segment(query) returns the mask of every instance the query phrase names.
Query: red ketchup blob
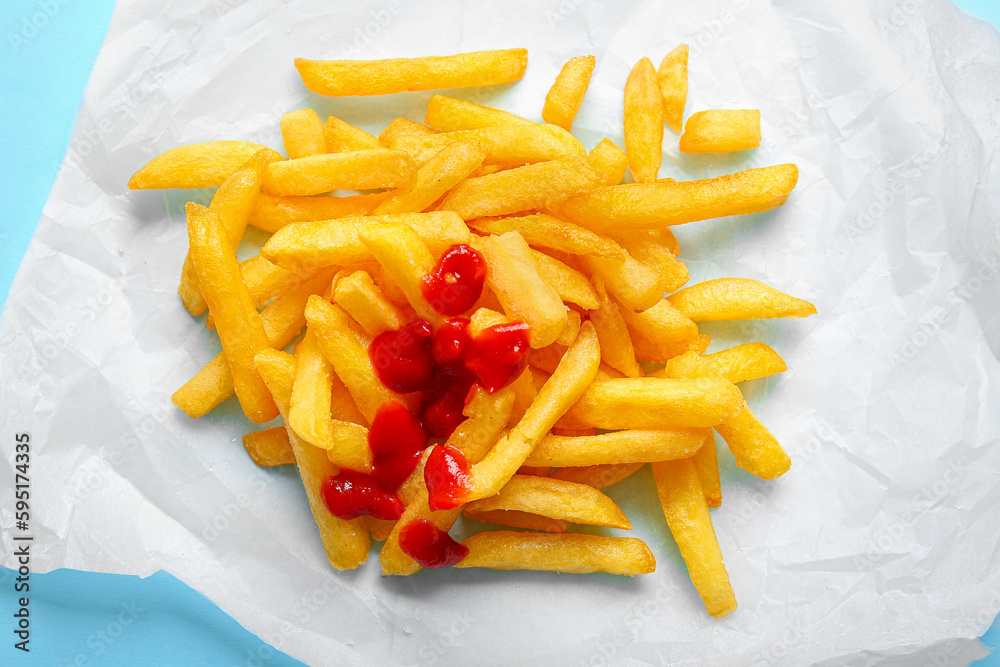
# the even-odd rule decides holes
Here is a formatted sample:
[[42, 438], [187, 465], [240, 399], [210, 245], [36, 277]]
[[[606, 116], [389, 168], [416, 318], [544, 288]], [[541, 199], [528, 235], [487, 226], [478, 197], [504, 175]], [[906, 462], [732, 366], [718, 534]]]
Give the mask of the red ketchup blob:
[[401, 517], [404, 509], [403, 504], [395, 494], [388, 492], [374, 481], [372, 477], [349, 469], [341, 469], [338, 475], [325, 480], [321, 488], [321, 492], [324, 503], [332, 514], [342, 519], [352, 519], [362, 515], [370, 515], [380, 519], [395, 520]]
[[431, 355], [433, 340], [433, 333], [429, 324], [423, 320], [416, 320], [398, 330], [384, 332], [376, 337], [369, 346], [369, 355], [376, 375], [385, 387], [400, 393], [407, 393], [419, 390], [433, 377], [434, 371]]
[[468, 463], [463, 453], [453, 447], [437, 445], [432, 449], [425, 464], [424, 477], [428, 493], [428, 507], [433, 511], [452, 509], [464, 503], [471, 489], [471, 480]]
[[460, 244], [451, 247], [443, 254], [431, 272], [423, 276], [421, 288], [424, 297], [438, 313], [447, 316], [454, 316], [462, 314], [471, 308], [481, 296], [484, 282], [487, 274], [487, 264], [482, 255], [468, 245]]
[[448, 533], [439, 529], [430, 521], [426, 519], [418, 519], [406, 525], [400, 532], [399, 544], [402, 551], [413, 559], [424, 568], [441, 568], [451, 566], [461, 561], [468, 553], [468, 547], [455, 541]]
[[526, 357], [529, 347], [529, 330], [527, 324], [520, 322], [495, 325], [482, 330], [479, 335], [472, 339], [465, 353], [465, 367], [472, 372], [487, 391], [492, 394], [513, 381], [523, 370], [527, 362]]
[[405, 406], [395, 401], [389, 401], [382, 405], [377, 412], [368, 435], [368, 441], [373, 457], [372, 479], [387, 491], [396, 492], [416, 467], [427, 444], [427, 435], [419, 419], [410, 413]]
[[445, 321], [439, 328], [435, 335], [432, 350], [432, 360], [438, 366], [461, 365], [467, 348], [471, 340], [467, 330], [471, 320], [464, 318], [452, 318]]

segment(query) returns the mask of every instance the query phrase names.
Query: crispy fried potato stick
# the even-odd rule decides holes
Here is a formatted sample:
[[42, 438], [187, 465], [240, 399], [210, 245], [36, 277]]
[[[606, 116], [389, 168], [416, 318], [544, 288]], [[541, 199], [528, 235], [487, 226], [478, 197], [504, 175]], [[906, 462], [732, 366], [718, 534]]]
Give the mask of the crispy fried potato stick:
[[306, 108], [286, 113], [281, 117], [280, 124], [284, 147], [290, 159], [295, 159], [311, 155], [328, 152], [323, 122], [314, 109]]
[[609, 186], [619, 184], [623, 178], [628, 165], [627, 155], [624, 151], [608, 138], [604, 138], [588, 153], [588, 162], [606, 175], [605, 185]]
[[742, 406], [742, 396], [736, 387], [722, 378], [670, 379], [647, 377], [601, 380], [590, 385], [582, 397], [570, 410], [570, 414], [586, 424], [603, 429], [658, 429], [701, 428], [719, 425], [726, 419], [737, 414]]
[[284, 426], [246, 433], [241, 440], [247, 452], [256, 464], [263, 467], [270, 467], [295, 463], [295, 457], [289, 440], [287, 431]]
[[480, 144], [469, 142], [455, 142], [438, 149], [436, 153], [417, 170], [415, 178], [410, 184], [395, 191], [372, 212], [375, 214], [413, 213], [424, 211], [481, 165], [486, 154]]
[[546, 96], [542, 112], [542, 117], [545, 122], [559, 126], [569, 131], [583, 100], [596, 64], [596, 58], [592, 55], [574, 57], [565, 63], [552, 86]]
[[683, 126], [683, 116], [688, 90], [688, 63], [689, 49], [688, 45], [682, 43], [665, 56], [657, 71], [657, 78], [663, 106], [663, 117], [668, 127], [677, 134], [681, 133]]
[[152, 159], [132, 176], [128, 185], [129, 189], [198, 189], [219, 186], [260, 150], [265, 150], [273, 160], [284, 160], [277, 152], [259, 144], [242, 141], [214, 141], [174, 148]]
[[625, 259], [621, 247], [611, 239], [599, 235], [579, 226], [542, 213], [533, 215], [479, 218], [468, 222], [469, 226], [481, 234], [501, 234], [511, 231], [518, 231], [531, 247], [551, 249], [573, 255], [596, 255], [613, 259]]
[[703, 282], [684, 289], [668, 297], [669, 302], [693, 321], [731, 320], [788, 317], [806, 317], [816, 313], [816, 307], [807, 301], [793, 297], [756, 280], [744, 278], [722, 278]]
[[635, 538], [622, 538], [577, 534], [526, 533], [507, 531], [479, 533], [462, 542], [470, 551], [455, 567], [463, 568], [478, 567], [502, 570], [539, 570], [579, 574], [598, 572], [627, 575], [646, 574], [655, 571], [655, 558], [644, 542]]
[[756, 109], [744, 109], [742, 110], [711, 110], [698, 112], [689, 117], [679, 144], [680, 151], [686, 153], [721, 153], [739, 151], [757, 148], [761, 142], [760, 111]]
[[638, 471], [646, 463], [628, 463], [626, 464], [610, 464], [581, 467], [568, 467], [556, 471], [550, 476], [555, 479], [561, 479], [591, 485], [598, 489], [602, 489], [615, 484], [623, 480]]
[[380, 148], [345, 152], [316, 154], [292, 160], [271, 163], [265, 172], [262, 184], [263, 191], [271, 195], [288, 196], [316, 195], [330, 192], [337, 189], [360, 190], [399, 187], [408, 184], [416, 172], [416, 166], [405, 151]]
[[633, 68], [626, 82], [624, 94], [624, 128], [625, 148], [631, 170], [635, 181], [639, 183], [651, 182], [656, 180], [662, 157], [663, 121], [663, 105], [655, 69], [649, 58], [642, 58]]
[[324, 127], [324, 140], [327, 152], [345, 152], [378, 148], [381, 147], [378, 138], [359, 128], [333, 116], [329, 116]]
[[578, 524], [602, 526], [630, 530], [631, 523], [617, 505], [610, 498], [591, 486], [539, 476], [515, 474], [496, 495], [469, 503], [466, 507], [473, 512], [502, 510], [526, 512]]
[[336, 197], [298, 196], [280, 197], [263, 193], [258, 194], [249, 218], [249, 224], [264, 231], [273, 233], [285, 226], [294, 222], [323, 221], [355, 215], [364, 215], [373, 212], [375, 208], [391, 195], [390, 191], [372, 194]]
[[586, 436], [569, 436], [547, 435], [535, 448], [526, 461], [528, 466], [573, 467], [627, 463], [638, 463], [692, 457], [700, 448], [711, 431], [706, 429], [651, 430], [631, 429]]

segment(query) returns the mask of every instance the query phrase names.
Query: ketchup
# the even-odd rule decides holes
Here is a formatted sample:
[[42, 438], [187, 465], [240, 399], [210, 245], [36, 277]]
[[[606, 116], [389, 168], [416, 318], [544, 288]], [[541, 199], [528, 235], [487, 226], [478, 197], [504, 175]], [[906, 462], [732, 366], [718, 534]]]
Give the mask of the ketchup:
[[451, 246], [441, 257], [431, 272], [423, 276], [421, 290], [424, 297], [438, 313], [447, 316], [457, 316], [469, 310], [480, 298], [487, 273], [487, 264], [482, 255], [468, 245], [460, 244]]
[[478, 380], [491, 395], [516, 379], [526, 366], [529, 347], [528, 325], [522, 322], [513, 323], [495, 325], [484, 330], [471, 341], [465, 354], [464, 366], [478, 378]]
[[427, 519], [417, 519], [404, 526], [399, 535], [399, 545], [402, 551], [413, 559], [424, 568], [441, 568], [451, 566], [461, 561], [469, 552], [468, 547], [455, 541], [448, 533], [440, 529]]
[[333, 515], [345, 520], [355, 518], [362, 515], [370, 515], [379, 519], [396, 520], [402, 515], [404, 506], [396, 495], [387, 491], [376, 483], [371, 476], [345, 468], [340, 470], [339, 475], [326, 479], [321, 488], [321, 494], [325, 505]]
[[383, 385], [396, 392], [407, 393], [419, 390], [433, 377], [434, 369], [431, 359], [431, 348], [433, 341], [433, 333], [429, 323], [423, 320], [416, 320], [395, 331], [386, 331], [378, 335], [369, 346], [369, 355], [376, 375]]
[[471, 485], [471, 478], [469, 474], [469, 465], [464, 455], [456, 448], [438, 445], [431, 450], [424, 468], [424, 478], [428, 493], [428, 507], [433, 511], [452, 509], [462, 504], [469, 493]]

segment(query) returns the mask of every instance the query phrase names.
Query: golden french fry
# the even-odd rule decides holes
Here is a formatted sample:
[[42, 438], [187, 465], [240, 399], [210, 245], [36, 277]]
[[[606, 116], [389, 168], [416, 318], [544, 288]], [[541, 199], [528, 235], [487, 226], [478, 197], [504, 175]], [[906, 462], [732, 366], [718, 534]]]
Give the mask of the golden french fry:
[[552, 343], [566, 325], [567, 319], [566, 309], [556, 289], [543, 277], [528, 245], [518, 232], [510, 232], [500, 235], [483, 238], [477, 244], [490, 268], [486, 282], [502, 304], [504, 310], [510, 317], [528, 323], [530, 343], [533, 348], [543, 347]]
[[584, 323], [577, 339], [564, 356], [552, 375], [542, 387], [522, 418], [506, 437], [502, 437], [482, 461], [471, 467], [472, 487], [468, 501], [493, 496], [524, 463], [531, 451], [551, 429], [555, 423], [582, 395], [595, 376], [600, 362], [600, 350], [596, 334], [591, 323]]
[[462, 542], [470, 551], [455, 567], [462, 568], [478, 567], [501, 570], [539, 570], [579, 574], [599, 572], [632, 576], [655, 571], [655, 558], [644, 542], [635, 538], [620, 538], [579, 534], [526, 533], [507, 531], [479, 533]]
[[547, 517], [523, 512], [507, 510], [473, 511], [467, 506], [462, 513], [467, 517], [479, 521], [495, 523], [511, 527], [554, 533], [565, 533], [568, 527], [568, 522]]
[[707, 505], [711, 508], [720, 507], [722, 499], [720, 474], [718, 464], [718, 454], [715, 443], [714, 433], [710, 430], [706, 434], [704, 443], [691, 458], [696, 470]]
[[296, 348], [297, 370], [288, 409], [287, 424], [299, 437], [311, 444], [327, 451], [328, 458], [340, 467], [345, 467], [358, 472], [370, 473], [372, 469], [372, 452], [368, 445], [368, 429], [357, 424], [332, 419], [331, 413], [333, 365], [323, 356], [314, 330], [309, 328], [300, 344]]
[[564, 263], [544, 253], [532, 250], [531, 255], [542, 278], [554, 288], [562, 301], [575, 304], [586, 310], [596, 308], [599, 304], [598, 298], [586, 276]]
[[595, 277], [594, 286], [599, 302], [599, 308], [591, 310], [590, 317], [599, 338], [603, 362], [609, 366], [618, 370], [628, 377], [640, 377], [643, 373], [636, 359], [635, 351], [624, 320], [617, 304], [608, 297], [603, 281], [599, 277]]
[[411, 227], [400, 223], [387, 223], [366, 228], [360, 235], [362, 241], [376, 259], [406, 296], [407, 300], [419, 317], [434, 325], [441, 322], [443, 318], [424, 296], [422, 290], [424, 276], [432, 272], [436, 262], [430, 250]]
[[[543, 348], [531, 350], [528, 355], [528, 363], [535, 368], [544, 371], [547, 375], [553, 373], [565, 354], [567, 347], [554, 342], [553, 344]], [[536, 389], [540, 389], [541, 385], [548, 379], [539, 377]]]
[[411, 183], [395, 191], [372, 212], [376, 214], [389, 214], [419, 212], [426, 210], [447, 192], [468, 176], [474, 170], [481, 165], [486, 154], [480, 144], [468, 142], [448, 143], [440, 149], [417, 170], [415, 177]]
[[437, 133], [435, 130], [427, 126], [405, 118], [399, 117], [388, 124], [379, 135], [378, 140], [380, 146], [388, 147], [400, 138], [406, 136], [419, 136], [432, 135]]
[[214, 141], [174, 148], [154, 158], [133, 175], [128, 184], [129, 189], [168, 189], [172, 188], [195, 189], [219, 186], [260, 150], [266, 150], [272, 160], [285, 160], [276, 152], [259, 144], [242, 141]]
[[545, 205], [556, 214], [598, 232], [638, 229], [661, 229], [666, 226], [726, 216], [756, 213], [773, 209], [783, 204], [797, 182], [798, 170], [794, 163], [750, 169], [719, 177], [692, 181], [624, 184], [590, 190], [550, 201]]
[[680, 138], [680, 151], [691, 154], [732, 152], [757, 148], [761, 142], [760, 111], [756, 109], [744, 109], [742, 110], [711, 110], [698, 112], [690, 116], [686, 122], [684, 132]]
[[401, 311], [385, 297], [381, 290], [374, 283], [368, 273], [360, 270], [338, 281], [334, 293], [334, 300], [339, 305], [373, 337], [385, 331], [398, 329], [405, 325], [406, 319]]
[[790, 317], [806, 317], [816, 313], [816, 307], [807, 301], [786, 294], [759, 281], [745, 278], [722, 278], [699, 283], [667, 297], [671, 304], [695, 322], [706, 321]]
[[484, 162], [488, 164], [498, 164], [505, 167], [512, 167], [555, 159], [580, 157], [575, 145], [560, 141], [541, 126], [530, 123], [514, 123], [483, 128], [419, 135], [414, 134], [398, 135], [389, 141], [389, 148], [406, 151], [417, 164], [423, 164], [444, 147], [453, 143], [471, 143], [479, 145], [484, 153]]
[[735, 386], [722, 378], [676, 379], [648, 377], [603, 380], [592, 383], [581, 398], [570, 410], [570, 414], [587, 424], [601, 429], [662, 429], [699, 428], [715, 426], [738, 413], [742, 404], [742, 396]]
[[649, 58], [642, 58], [633, 68], [626, 82], [624, 94], [624, 131], [625, 147], [629, 165], [636, 183], [655, 182], [662, 158], [663, 120], [663, 107], [655, 68]]
[[596, 65], [596, 58], [592, 56], [578, 56], [571, 59], [565, 63], [555, 81], [546, 96], [542, 112], [542, 118], [547, 122], [561, 127], [569, 131], [582, 102], [590, 81], [591, 76]]
[[313, 92], [328, 96], [381, 95], [403, 92], [491, 85], [516, 81], [522, 77], [527, 65], [528, 56], [526, 48], [480, 51], [444, 56], [433, 56], [376, 60], [309, 60], [296, 57], [295, 64], [306, 87]]
[[689, 273], [685, 265], [676, 259], [674, 254], [658, 240], [656, 232], [648, 230], [633, 230], [617, 234], [612, 237], [629, 255], [655, 272], [659, 276], [662, 292], [670, 293], [680, 289], [689, 280]]
[[736, 601], [723, 560], [702, 489], [693, 463], [689, 460], [683, 460], [657, 462], [652, 464], [653, 473], [665, 518], [687, 566], [692, 582], [704, 601], [708, 612], [715, 618], [724, 617], [736, 609]]
[[503, 314], [490, 308], [480, 307], [471, 316], [467, 331], [471, 338], [476, 338], [486, 329], [493, 326], [509, 323], [511, 320]]
[[473, 512], [504, 510], [525, 512], [585, 525], [595, 525], [623, 529], [631, 529], [631, 524], [625, 515], [611, 499], [591, 486], [544, 477], [515, 474], [496, 495], [469, 503], [467, 507]]
[[310, 221], [322, 221], [354, 215], [364, 215], [371, 212], [393, 193], [386, 192], [372, 194], [338, 197], [296, 196], [282, 197], [261, 193], [257, 195], [249, 220], [249, 224], [264, 231], [273, 233], [290, 223]]
[[698, 451], [711, 431], [706, 429], [648, 430], [630, 429], [589, 436], [567, 436], [547, 435], [536, 447], [526, 461], [526, 465], [535, 466], [574, 467], [610, 464], [637, 463], [692, 457]]
[[[220, 186], [213, 197], [209, 208], [220, 220], [226, 232], [229, 244], [233, 249], [238, 246], [242, 238], [259, 189], [263, 171], [271, 159], [268, 149], [258, 152]], [[178, 290], [185, 308], [194, 316], [202, 314], [207, 307], [199, 286], [197, 275], [190, 252], [186, 256], [182, 267], [180, 284]]]
[[327, 152], [345, 152], [370, 149], [375, 149], [380, 147], [379, 139], [364, 130], [333, 116], [329, 116], [324, 127], [324, 140]]
[[[284, 348], [294, 339], [305, 325], [304, 308], [310, 294], [322, 292], [329, 285], [331, 273], [327, 270], [318, 273], [300, 285], [278, 296], [260, 313], [260, 319], [271, 347]], [[192, 418], [201, 417], [234, 393], [233, 377], [224, 353], [220, 353], [183, 386], [172, 395], [172, 402]]]
[[555, 342], [562, 345], [571, 345], [578, 335], [582, 322], [582, 316], [579, 311], [571, 309], [567, 309], [567, 321], [566, 325], [560, 333]]
[[[368, 533], [361, 518], [346, 521], [332, 515], [325, 506], [321, 493], [321, 487], [325, 480], [339, 472], [336, 466], [329, 460], [325, 451], [301, 441], [293, 432], [288, 434], [300, 476], [330, 564], [339, 570], [352, 569], [361, 565], [366, 561], [370, 546]], [[255, 365], [266, 383], [276, 403], [286, 417], [296, 370], [295, 359], [289, 354], [275, 350], [264, 350], [255, 357]]]
[[439, 206], [439, 210], [449, 210], [457, 213], [465, 220], [483, 217], [504, 215], [539, 208], [548, 200], [564, 194], [596, 187], [604, 182], [605, 175], [584, 160], [572, 159], [568, 160], [555, 160], [514, 168], [462, 182], [449, 193]]
[[514, 394], [514, 404], [509, 417], [508, 425], [512, 427], [522, 418], [537, 395], [538, 389], [533, 380], [533, 376], [530, 366], [522, 373], [509, 385]]
[[373, 216], [350, 216], [331, 221], [304, 222], [287, 225], [275, 233], [261, 249], [261, 254], [270, 261], [296, 273], [306, 273], [322, 266], [354, 266], [372, 259], [372, 254], [361, 239], [361, 232], [379, 225], [400, 223], [409, 226], [436, 256], [455, 244], [469, 243], [471, 235], [468, 228], [458, 216], [451, 212], [431, 212]]
[[377, 379], [368, 351], [368, 341], [352, 328], [348, 316], [340, 309], [319, 296], [313, 295], [307, 302], [305, 313], [310, 330], [314, 329], [323, 355], [333, 364], [336, 374], [347, 387], [357, 407], [364, 416], [368, 423], [372, 422], [377, 411], [385, 402], [394, 400], [406, 404], [405, 397], [389, 390]]
[[281, 117], [280, 124], [284, 147], [290, 159], [295, 159], [311, 155], [328, 152], [324, 132], [324, 125], [315, 110], [306, 108], [286, 113]]
[[[676, 356], [692, 350], [699, 354], [703, 353], [710, 344], [710, 337], [705, 334], [699, 334], [692, 339], [673, 343], [665, 343], [648, 338], [636, 330], [629, 328], [629, 334], [634, 346], [637, 359], [657, 363], [664, 363]], [[667, 377], [660, 371], [653, 371], [649, 376], [660, 377]]]
[[776, 351], [763, 342], [745, 344], [704, 356], [705, 360], [710, 361], [717, 372], [730, 381], [735, 383], [764, 377], [786, 371], [787, 367], [784, 361]]
[[387, 539], [391, 532], [396, 522], [391, 520], [379, 519], [369, 515], [365, 515], [361, 517], [365, 526], [369, 532], [371, 539], [378, 541], [383, 541]]
[[503, 165], [495, 164], [489, 165], [482, 165], [469, 174], [468, 178], [477, 178], [481, 176], [489, 175], [503, 170], [507, 167]]
[[688, 45], [682, 43], [665, 56], [657, 71], [657, 79], [663, 107], [663, 117], [668, 127], [677, 134], [681, 133], [683, 126], [683, 116], [688, 90], [688, 63], [689, 49]]
[[405, 151], [377, 148], [347, 152], [318, 154], [291, 160], [271, 163], [265, 172], [262, 187], [265, 193], [279, 196], [314, 195], [330, 192], [337, 189], [358, 190], [397, 187], [408, 184], [416, 172], [416, 166]]
[[611, 486], [623, 480], [638, 471], [646, 463], [627, 463], [623, 464], [611, 464], [582, 467], [568, 467], [556, 471], [550, 476], [554, 479], [561, 479], [589, 485], [601, 489]]
[[622, 317], [630, 328], [638, 332], [648, 339], [665, 344], [680, 344], [691, 340], [698, 335], [697, 325], [668, 300], [663, 298], [650, 308], [639, 312], [634, 312], [627, 309], [621, 309]]
[[613, 241], [572, 223], [566, 222], [547, 214], [541, 213], [532, 215], [479, 218], [468, 222], [470, 227], [483, 234], [501, 234], [511, 231], [518, 231], [531, 247], [547, 248], [574, 255], [597, 255], [609, 258], [624, 258], [622, 248]]
[[627, 155], [624, 151], [608, 138], [604, 138], [588, 153], [588, 162], [607, 176], [603, 184], [609, 186], [619, 184], [623, 178], [628, 165]]
[[247, 433], [242, 438], [243, 445], [253, 461], [259, 466], [270, 467], [295, 463], [295, 459], [285, 426], [275, 428]]
[[653, 269], [638, 261], [623, 249], [625, 260], [591, 256], [580, 256], [579, 263], [590, 275], [592, 279], [598, 278], [604, 283], [606, 290], [629, 310], [644, 310], [654, 306], [661, 298], [664, 292], [662, 277]]
[[425, 122], [433, 128], [443, 131], [453, 131], [473, 129], [516, 123], [531, 123], [526, 119], [496, 108], [479, 105], [474, 103], [438, 94], [429, 99], [425, 118]]
[[265, 331], [248, 289], [242, 279], [234, 250], [228, 243], [226, 232], [217, 216], [204, 207], [189, 202], [187, 209], [189, 244], [203, 294], [216, 323], [221, 343], [232, 374], [236, 394], [244, 411], [252, 421], [259, 423], [271, 420], [279, 414], [270, 395], [253, 364], [253, 357], [259, 351], [270, 347]]

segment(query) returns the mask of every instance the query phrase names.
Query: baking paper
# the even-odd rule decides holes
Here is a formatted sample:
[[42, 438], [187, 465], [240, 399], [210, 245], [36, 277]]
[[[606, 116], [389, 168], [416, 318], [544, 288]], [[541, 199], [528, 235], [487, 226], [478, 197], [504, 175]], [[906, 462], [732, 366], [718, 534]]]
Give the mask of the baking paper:
[[[92, 74], [65, 160], [4, 308], [0, 325], [3, 565], [13, 566], [13, 434], [31, 434], [33, 566], [145, 575], [164, 569], [201, 592], [265, 641], [310, 664], [569, 664], [780, 665], [963, 664], [985, 653], [978, 641], [1000, 608], [1000, 447], [1000, 328], [997, 304], [1000, 297], [1000, 162], [998, 158], [1000, 43], [996, 30], [941, 0], [852, 1], [608, 2], [589, 0], [478, 2], [179, 0], [168, 3], [121, 0]], [[218, 139], [254, 140], [280, 149], [279, 116], [306, 105], [376, 132], [397, 115], [420, 121], [430, 93], [326, 100], [304, 90], [292, 58], [380, 58], [526, 46], [531, 56], [526, 75], [518, 84], [452, 93], [538, 120], [545, 92], [568, 57], [594, 53], [598, 64], [574, 130], [589, 148], [606, 135], [622, 145], [622, 88], [638, 58], [658, 60], [681, 41], [691, 45], [688, 109], [760, 108], [764, 143], [756, 150], [727, 156], [682, 156], [668, 130], [661, 176], [694, 178], [789, 161], [800, 166], [799, 184], [783, 208], [766, 214], [693, 223], [676, 230], [693, 281], [724, 276], [753, 277], [816, 303], [819, 313], [810, 319], [705, 325], [715, 348], [761, 339], [788, 361], [789, 372], [744, 386], [750, 405], [790, 452], [793, 469], [775, 482], [752, 479], [722, 451], [724, 503], [712, 516], [740, 608], [722, 621], [708, 618], [663, 523], [648, 469], [610, 490], [657, 556], [657, 572], [636, 578], [460, 570], [426, 571], [409, 578], [380, 578], [376, 552], [362, 570], [340, 573], [329, 567], [295, 471], [258, 469], [241, 447], [240, 436], [252, 427], [231, 400], [204, 419], [192, 420], [171, 405], [170, 394], [219, 351], [216, 334], [185, 312], [175, 291], [187, 243], [182, 208], [188, 198], [206, 204], [212, 192], [128, 192], [127, 178], [151, 157], [178, 145]]]

